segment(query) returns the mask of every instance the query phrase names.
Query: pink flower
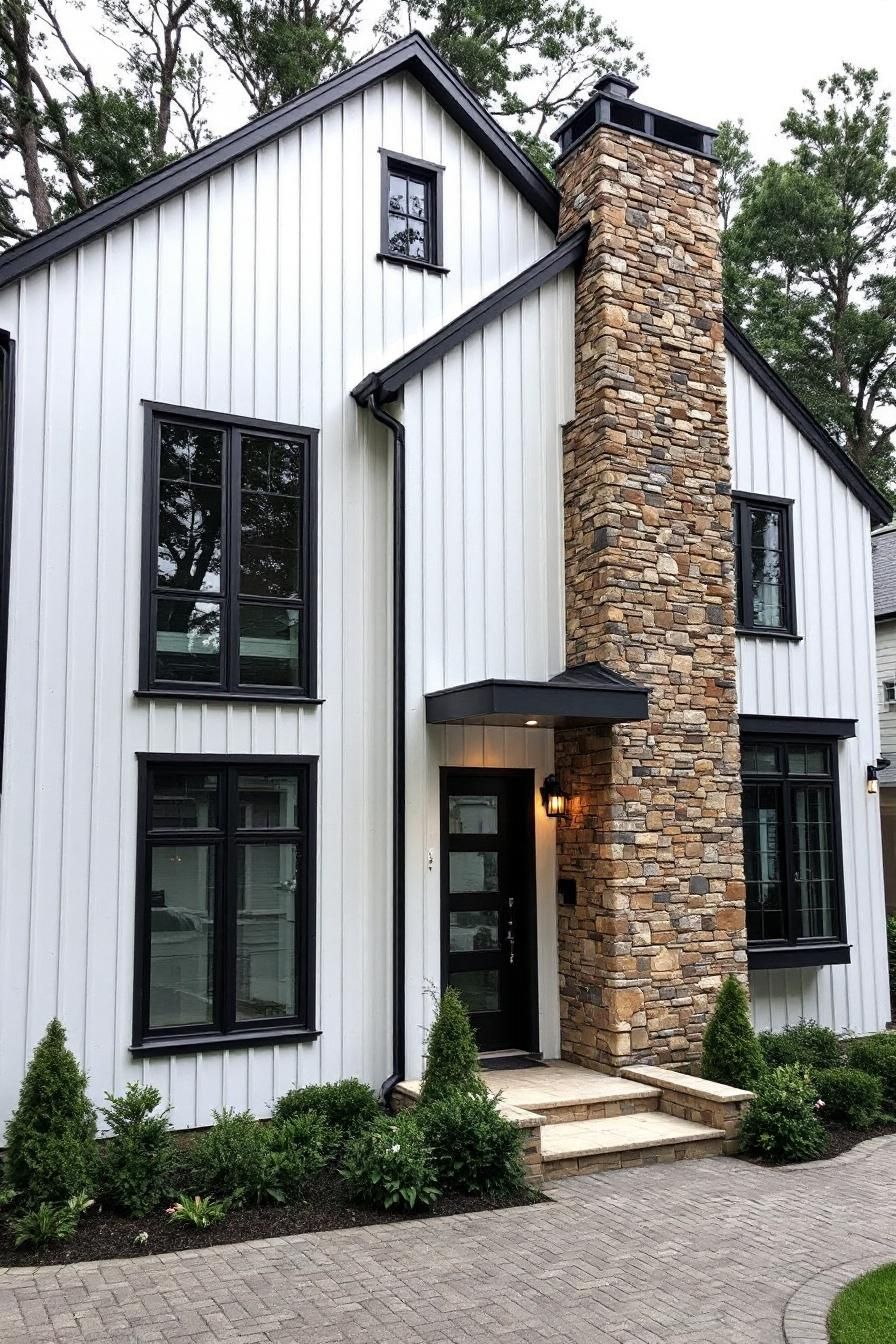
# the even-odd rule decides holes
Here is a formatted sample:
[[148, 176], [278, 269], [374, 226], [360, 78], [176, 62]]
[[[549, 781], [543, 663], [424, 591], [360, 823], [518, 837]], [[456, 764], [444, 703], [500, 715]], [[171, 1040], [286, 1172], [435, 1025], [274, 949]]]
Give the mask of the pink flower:
[[816, 1100], [814, 1108], [817, 1110], [823, 1109], [825, 1105], [824, 1101], [820, 1099]]

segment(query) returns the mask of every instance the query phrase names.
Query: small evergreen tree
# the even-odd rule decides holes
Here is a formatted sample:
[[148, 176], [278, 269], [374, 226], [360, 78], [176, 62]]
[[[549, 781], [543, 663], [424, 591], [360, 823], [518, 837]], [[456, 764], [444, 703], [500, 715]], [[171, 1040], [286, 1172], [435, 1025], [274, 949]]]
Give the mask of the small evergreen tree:
[[701, 1073], [705, 1079], [743, 1089], [754, 1090], [765, 1072], [765, 1063], [750, 1018], [748, 1001], [745, 989], [736, 977], [732, 975], [725, 980], [718, 994], [714, 1011], [704, 1034]]
[[449, 986], [443, 994], [427, 1037], [426, 1048], [427, 1056], [420, 1101], [426, 1103], [449, 1096], [455, 1091], [481, 1095], [486, 1091], [479, 1069], [478, 1048], [465, 1005], [456, 989]]
[[86, 1094], [87, 1079], [67, 1045], [65, 1031], [58, 1019], [53, 1019], [35, 1050], [24, 1078], [17, 1107], [6, 1129], [6, 1177], [25, 1206], [33, 1208], [44, 1202], [57, 1204], [93, 1191], [97, 1167], [96, 1113]]
[[159, 1204], [168, 1190], [175, 1158], [174, 1143], [168, 1121], [169, 1107], [155, 1114], [163, 1099], [156, 1088], [131, 1082], [123, 1095], [106, 1094], [107, 1106], [101, 1110], [111, 1136], [105, 1145], [102, 1184], [116, 1206], [130, 1217], [143, 1217]]

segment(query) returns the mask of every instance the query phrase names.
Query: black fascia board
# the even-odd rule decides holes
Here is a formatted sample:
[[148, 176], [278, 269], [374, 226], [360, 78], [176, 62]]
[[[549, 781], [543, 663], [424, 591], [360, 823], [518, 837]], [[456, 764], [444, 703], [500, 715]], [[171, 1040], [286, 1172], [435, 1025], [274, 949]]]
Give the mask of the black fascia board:
[[820, 454], [833, 471], [869, 510], [873, 527], [891, 522], [893, 512], [890, 503], [872, 484], [860, 469], [819, 423], [731, 319], [726, 317], [724, 321], [725, 343], [727, 348], [757, 381], [772, 401], [787, 417], [798, 431]]
[[772, 736], [782, 739], [788, 737], [818, 737], [830, 739], [843, 739], [856, 737], [856, 719], [810, 718], [740, 714], [739, 723], [741, 733]]
[[394, 401], [400, 391], [409, 380], [514, 305], [571, 265], [578, 265], [585, 255], [589, 231], [587, 224], [564, 239], [548, 254], [395, 360], [381, 371], [370, 373], [352, 389], [351, 395], [360, 405], [367, 406], [371, 394], [380, 406]]
[[539, 726], [548, 727], [563, 724], [591, 724], [641, 721], [648, 717], [648, 691], [633, 684], [627, 689], [597, 689], [585, 686], [557, 685], [541, 682], [490, 679], [426, 694], [426, 723], [437, 724], [477, 721], [511, 724], [529, 719], [539, 719]]
[[0, 285], [4, 285], [177, 194], [310, 119], [384, 79], [404, 71], [416, 79], [497, 166], [552, 229], [558, 228], [559, 196], [555, 188], [483, 107], [465, 82], [439, 56], [424, 36], [415, 32], [400, 41], [203, 148], [151, 174], [66, 221], [9, 249], [0, 258]]
[[749, 970], [773, 970], [830, 965], [851, 964], [851, 944], [836, 942], [805, 943], [772, 945], [755, 944], [747, 946], [747, 961]]

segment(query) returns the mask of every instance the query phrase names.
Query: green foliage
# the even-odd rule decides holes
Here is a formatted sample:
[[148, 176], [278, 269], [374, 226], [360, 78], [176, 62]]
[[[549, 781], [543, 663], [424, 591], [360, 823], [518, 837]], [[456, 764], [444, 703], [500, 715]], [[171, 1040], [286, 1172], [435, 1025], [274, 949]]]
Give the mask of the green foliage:
[[741, 119], [736, 122], [720, 121], [714, 147], [719, 163], [718, 196], [723, 228], [727, 229], [730, 222], [734, 205], [741, 196], [755, 169], [755, 162], [749, 147], [749, 137]]
[[166, 1210], [170, 1222], [185, 1223], [199, 1229], [204, 1229], [224, 1221], [229, 1207], [227, 1201], [200, 1196], [187, 1196], [182, 1194], [177, 1196], [175, 1203]]
[[769, 1070], [757, 1084], [755, 1097], [748, 1107], [742, 1121], [741, 1138], [746, 1150], [760, 1155], [773, 1162], [798, 1162], [811, 1160], [823, 1156], [827, 1146], [826, 1135], [816, 1113], [817, 1094], [809, 1073], [799, 1065], [789, 1064]]
[[286, 1194], [273, 1183], [271, 1166], [268, 1159], [269, 1149], [263, 1128], [249, 1112], [239, 1113], [229, 1107], [213, 1112], [214, 1125], [196, 1137], [188, 1155], [191, 1185], [219, 1197], [226, 1197], [238, 1206], [248, 1203], [282, 1202]]
[[77, 1227], [78, 1215], [66, 1205], [54, 1205], [44, 1202], [15, 1220], [11, 1220], [16, 1248], [31, 1244], [40, 1251], [44, 1249], [53, 1241], [63, 1241], [71, 1239]]
[[383, 1210], [427, 1208], [433, 1205], [439, 1194], [436, 1172], [431, 1152], [413, 1112], [407, 1111], [394, 1116], [382, 1116], [350, 1142], [347, 1148], [342, 1173], [352, 1197]]
[[83, 1191], [93, 1191], [97, 1164], [96, 1113], [86, 1094], [86, 1078], [66, 1044], [66, 1034], [60, 1022], [54, 1018], [34, 1052], [21, 1087], [18, 1106], [6, 1129], [6, 1178], [19, 1193], [25, 1208], [37, 1208], [41, 1203], [60, 1204]]
[[896, 1301], [896, 1263], [880, 1267], [850, 1283], [835, 1299], [830, 1310], [827, 1324], [831, 1344], [896, 1344], [896, 1313], [893, 1306]]
[[733, 975], [727, 978], [719, 991], [713, 1013], [704, 1033], [702, 1053], [701, 1072], [705, 1079], [747, 1090], [754, 1090], [763, 1076], [764, 1064], [750, 1017], [746, 992], [739, 980]]
[[265, 1132], [268, 1154], [268, 1173], [264, 1182], [267, 1187], [281, 1192], [286, 1200], [293, 1201], [301, 1198], [307, 1186], [326, 1165], [332, 1149], [332, 1139], [321, 1116], [312, 1111], [270, 1123]]
[[840, 1122], [856, 1129], [864, 1129], [872, 1127], [880, 1117], [883, 1094], [883, 1086], [880, 1079], [861, 1070], [849, 1067], [834, 1067], [815, 1071], [812, 1076], [819, 1099], [824, 1103], [823, 1119]]
[[275, 1121], [290, 1120], [298, 1116], [313, 1115], [319, 1117], [328, 1136], [330, 1160], [339, 1161], [347, 1143], [382, 1114], [382, 1109], [372, 1089], [353, 1077], [336, 1083], [315, 1085], [289, 1091], [276, 1102], [271, 1115]]
[[842, 1061], [840, 1044], [836, 1033], [830, 1029], [819, 1026], [813, 1019], [801, 1019], [797, 1023], [787, 1026], [782, 1033], [762, 1033], [759, 1037], [759, 1045], [766, 1063], [771, 1067], [787, 1064], [799, 1064], [811, 1069], [825, 1069], [838, 1067]]
[[499, 1114], [494, 1097], [466, 1094], [459, 1091], [419, 1107], [417, 1119], [431, 1151], [439, 1185], [442, 1190], [494, 1198], [508, 1197], [521, 1193], [526, 1184], [521, 1152], [521, 1135], [517, 1127]]
[[486, 1090], [480, 1073], [478, 1049], [465, 1004], [454, 987], [450, 986], [443, 993], [426, 1040], [426, 1063], [422, 1085], [421, 1100], [424, 1104], [450, 1095], [456, 1090], [475, 1095], [484, 1095]]
[[114, 1205], [130, 1217], [142, 1217], [157, 1206], [169, 1189], [174, 1160], [174, 1144], [168, 1121], [169, 1107], [156, 1116], [153, 1112], [161, 1105], [161, 1095], [156, 1088], [132, 1082], [121, 1096], [106, 1095], [108, 1105], [100, 1110], [112, 1135], [103, 1149], [102, 1186]]
[[896, 1014], [896, 914], [889, 916], [887, 923], [887, 942], [890, 991], [893, 1013]]
[[847, 1062], [849, 1066], [869, 1073], [880, 1079], [883, 1086], [884, 1104], [892, 1111], [896, 1111], [896, 1033], [879, 1033], [868, 1037], [857, 1038], [849, 1042], [847, 1048]]

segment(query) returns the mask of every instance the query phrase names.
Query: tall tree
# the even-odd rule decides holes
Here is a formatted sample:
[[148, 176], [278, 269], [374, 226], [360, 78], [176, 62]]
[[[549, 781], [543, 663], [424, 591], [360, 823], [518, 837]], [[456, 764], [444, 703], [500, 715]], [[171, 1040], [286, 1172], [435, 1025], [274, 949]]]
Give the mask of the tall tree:
[[754, 341], [820, 420], [883, 489], [893, 488], [896, 388], [896, 160], [890, 140], [889, 95], [878, 90], [878, 72], [845, 64], [841, 71], [803, 93], [802, 106], [790, 110], [781, 125], [793, 150], [787, 163], [771, 161], [746, 181], [740, 208], [724, 235], [726, 309], [745, 326]]
[[727, 230], [732, 218], [733, 211], [755, 171], [755, 162], [749, 146], [749, 137], [741, 118], [734, 122], [727, 120], [720, 122], [715, 143], [715, 151], [719, 161], [719, 177], [718, 182], [719, 208], [723, 229]]

